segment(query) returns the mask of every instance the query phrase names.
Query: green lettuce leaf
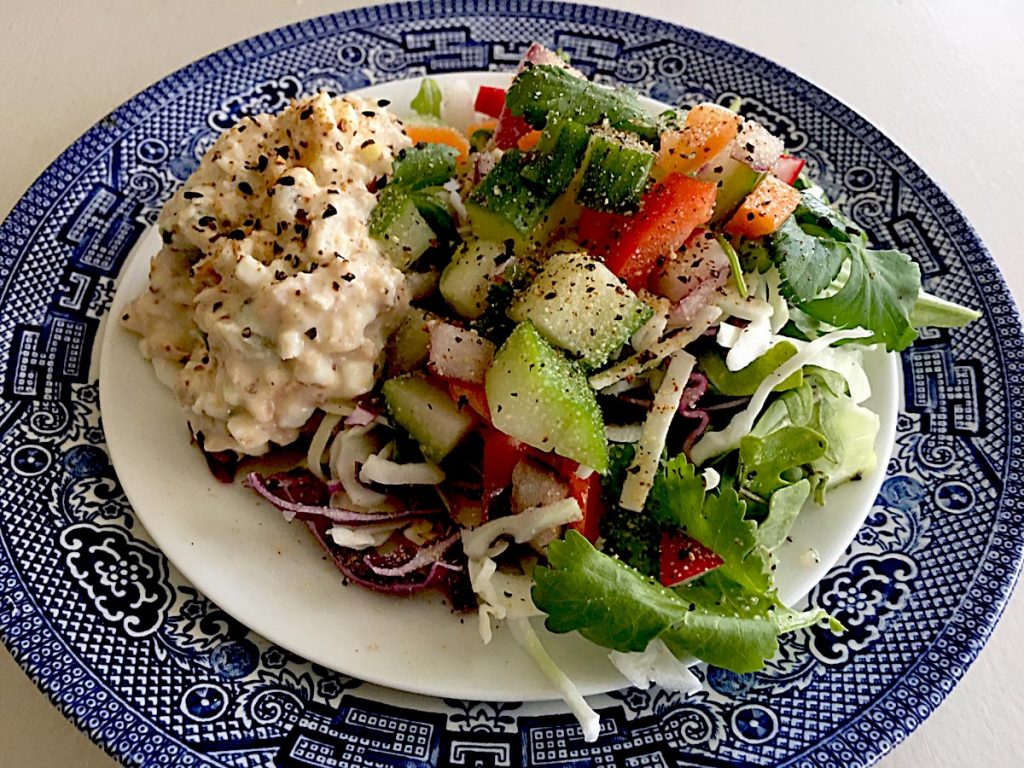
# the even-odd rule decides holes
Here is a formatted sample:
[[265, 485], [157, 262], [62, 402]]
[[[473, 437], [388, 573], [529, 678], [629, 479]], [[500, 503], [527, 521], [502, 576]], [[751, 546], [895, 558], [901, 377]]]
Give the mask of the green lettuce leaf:
[[[714, 389], [722, 394], [736, 397], [753, 395], [760, 383], [783, 363], [798, 352], [791, 342], [783, 341], [773, 346], [762, 355], [743, 368], [737, 371], [729, 371], [722, 355], [712, 352], [702, 355], [699, 360], [699, 367], [704, 372]], [[780, 392], [800, 386], [803, 380], [802, 371], [798, 370], [775, 387], [773, 391]]]
[[768, 500], [777, 490], [802, 479], [803, 475], [791, 476], [790, 471], [821, 458], [826, 453], [827, 441], [820, 431], [804, 426], [785, 425], [764, 437], [746, 436], [741, 439], [739, 451], [739, 476], [742, 487], [762, 499]]
[[782, 288], [793, 303], [802, 308], [804, 303], [811, 301], [829, 287], [839, 274], [842, 265], [852, 258], [853, 248], [850, 244], [809, 234], [799, 225], [794, 217], [789, 217], [771, 238], [773, 255], [782, 280]]
[[422, 80], [418, 91], [410, 104], [411, 108], [421, 116], [440, 119], [443, 96], [441, 89], [437, 82], [432, 78], [427, 77]]

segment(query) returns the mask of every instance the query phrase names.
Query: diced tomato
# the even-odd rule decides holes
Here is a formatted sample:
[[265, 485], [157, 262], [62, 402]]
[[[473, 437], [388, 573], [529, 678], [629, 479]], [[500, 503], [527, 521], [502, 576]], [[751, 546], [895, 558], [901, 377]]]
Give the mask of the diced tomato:
[[662, 536], [660, 555], [660, 582], [667, 587], [673, 587], [696, 578], [722, 565], [723, 559], [713, 551], [683, 533], [664, 532]]
[[583, 514], [583, 518], [579, 521], [571, 524], [571, 527], [579, 532], [592, 543], [596, 541], [600, 533], [600, 523], [605, 511], [601, 493], [600, 475], [593, 471], [588, 477], [580, 478], [573, 474], [569, 481], [570, 494], [575, 499]]
[[799, 191], [773, 176], [766, 176], [747, 197], [725, 227], [727, 233], [738, 236], [744, 236], [752, 239], [762, 237], [777, 230], [792, 213], [800, 202], [801, 196]]
[[533, 130], [523, 117], [512, 115], [508, 108], [504, 106], [498, 119], [498, 126], [494, 136], [495, 145], [499, 148], [505, 150], [517, 147], [518, 141]]
[[805, 160], [783, 154], [778, 160], [772, 170], [772, 174], [781, 181], [792, 186], [796, 181], [805, 164]]
[[444, 144], [454, 147], [459, 153], [458, 161], [465, 161], [469, 154], [469, 143], [467, 139], [460, 131], [446, 126], [430, 125], [414, 125], [405, 125], [404, 131], [414, 143], [431, 143]]
[[481, 86], [478, 91], [475, 101], [474, 107], [476, 111], [496, 118], [500, 116], [505, 104], [505, 90], [501, 88], [486, 86]]
[[611, 239], [607, 244], [606, 266], [625, 281], [635, 291], [644, 286], [658, 259], [674, 252], [688, 239], [694, 229], [708, 221], [712, 215], [716, 194], [716, 183], [700, 181], [673, 172], [660, 181], [645, 195], [639, 212], [627, 219], [620, 237]]
[[495, 496], [510, 485], [514, 468], [528, 453], [528, 447], [496, 429], [490, 428], [483, 431], [484, 446], [483, 459], [483, 485], [485, 505]]
[[485, 389], [483, 385], [452, 379], [442, 379], [448, 388], [449, 394], [453, 400], [460, 404], [464, 403], [490, 425], [491, 419]]

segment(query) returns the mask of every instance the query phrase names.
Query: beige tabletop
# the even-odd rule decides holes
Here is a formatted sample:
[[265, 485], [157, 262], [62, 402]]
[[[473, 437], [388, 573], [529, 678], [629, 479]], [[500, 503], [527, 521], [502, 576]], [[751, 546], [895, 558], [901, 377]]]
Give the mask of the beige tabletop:
[[[795, 70], [854, 107], [904, 147], [945, 188], [979, 230], [1019, 300], [1024, 294], [1024, 249], [1019, 208], [1024, 170], [1024, 70], [1020, 58], [1024, 36], [1024, 6], [1014, 2], [891, 2], [887, 0], [834, 3], [692, 0], [677, 2], [606, 0], [606, 4], [668, 19], [738, 43]], [[227, 44], [289, 22], [351, 7], [358, 3], [309, 0], [121, 0], [36, 0], [20, 3], [0, 3], [0, 216], [6, 214], [33, 180], [73, 139], [134, 93], [185, 64]], [[978, 661], [937, 712], [902, 745], [879, 763], [884, 768], [949, 768], [1024, 765], [1024, 669], [1019, 650], [1024, 641], [1024, 596], [1018, 592]], [[6, 650], [0, 650], [0, 766], [15, 768], [111, 768], [115, 763], [64, 720], [12, 661]]]

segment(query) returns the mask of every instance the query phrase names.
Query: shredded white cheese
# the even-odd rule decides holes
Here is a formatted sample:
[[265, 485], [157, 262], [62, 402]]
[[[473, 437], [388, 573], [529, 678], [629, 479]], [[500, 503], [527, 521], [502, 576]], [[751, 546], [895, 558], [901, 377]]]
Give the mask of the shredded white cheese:
[[708, 306], [701, 309], [690, 327], [681, 330], [660, 342], [644, 352], [633, 355], [622, 362], [590, 376], [589, 383], [594, 390], [603, 390], [623, 380], [640, 374], [657, 366], [668, 356], [683, 349], [702, 335], [718, 320], [722, 313], [718, 307]]
[[654, 480], [672, 421], [678, 409], [691, 372], [697, 360], [686, 351], [678, 351], [672, 358], [664, 379], [656, 394], [652, 407], [644, 424], [641, 436], [637, 444], [634, 460], [627, 471], [620, 499], [620, 507], [638, 512], [643, 509]]

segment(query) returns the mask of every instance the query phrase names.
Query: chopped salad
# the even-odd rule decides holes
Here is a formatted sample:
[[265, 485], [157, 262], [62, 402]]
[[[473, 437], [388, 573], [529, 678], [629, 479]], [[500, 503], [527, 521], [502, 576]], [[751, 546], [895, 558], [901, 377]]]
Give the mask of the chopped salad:
[[[403, 128], [411, 143], [370, 187], [376, 198], [367, 222], [369, 235], [404, 277], [411, 303], [386, 345], [374, 388], [364, 396], [322, 404], [304, 431], [306, 463], [276, 474], [248, 473], [245, 483], [292, 519], [304, 521], [350, 582], [395, 595], [441, 589], [457, 610], [476, 610], [484, 643], [501, 620], [561, 691], [591, 740], [597, 736], [597, 717], [545, 651], [528, 619], [540, 615], [551, 632], [576, 632], [609, 650], [613, 662], [632, 682], [688, 690], [695, 684], [686, 667], [696, 659], [742, 673], [757, 670], [777, 652], [779, 635], [817, 623], [843, 630], [821, 610], [797, 611], [783, 604], [774, 585], [775, 555], [807, 500], [826, 503], [829, 490], [874, 469], [879, 416], [862, 405], [871, 393], [861, 356], [871, 346], [899, 352], [913, 342], [921, 324], [957, 328], [979, 314], [922, 291], [920, 269], [904, 252], [873, 248], [865, 230], [831, 204], [777, 137], [731, 104], [704, 103], [653, 114], [633, 91], [591, 83], [560, 55], [534, 44], [507, 89], [480, 87], [471, 108], [425, 78]], [[461, 114], [461, 124], [446, 124], [441, 115]]]

